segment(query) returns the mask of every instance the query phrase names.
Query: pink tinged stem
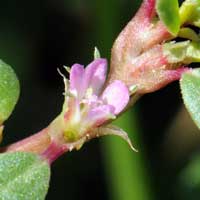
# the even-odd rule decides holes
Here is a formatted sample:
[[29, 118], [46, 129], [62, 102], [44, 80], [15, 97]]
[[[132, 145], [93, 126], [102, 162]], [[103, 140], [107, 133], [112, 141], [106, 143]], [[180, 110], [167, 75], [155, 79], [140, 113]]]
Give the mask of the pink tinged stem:
[[51, 142], [51, 139], [48, 133], [48, 129], [47, 128], [31, 136], [20, 141], [10, 145], [1, 149], [0, 148], [0, 152], [15, 152], [19, 151], [26, 152], [30, 152], [34, 153], [39, 154], [46, 150]]
[[59, 157], [63, 154], [68, 151], [68, 148], [64, 145], [59, 145], [54, 142], [52, 142], [49, 146], [41, 155], [43, 157], [48, 160], [50, 166], [58, 157]]
[[10, 145], [6, 147], [1, 148], [0, 151], [1, 153], [10, 152], [27, 152], [34, 153], [40, 155], [48, 161], [49, 163], [50, 164], [63, 154], [68, 151], [68, 147], [67, 149], [66, 145], [60, 145], [53, 141], [51, 139], [48, 133], [48, 128], [47, 128], [31, 136], [20, 141]]

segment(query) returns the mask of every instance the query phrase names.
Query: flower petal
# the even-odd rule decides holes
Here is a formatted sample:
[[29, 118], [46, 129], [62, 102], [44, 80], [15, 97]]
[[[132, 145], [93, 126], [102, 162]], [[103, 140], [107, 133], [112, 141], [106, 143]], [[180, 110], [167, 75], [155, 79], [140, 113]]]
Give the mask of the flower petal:
[[[75, 97], [70, 97], [67, 102], [66, 105], [67, 103], [67, 109], [62, 111], [64, 114], [64, 118], [66, 122], [71, 123], [69, 122], [77, 123], [79, 122], [81, 117], [80, 108], [79, 102], [77, 98]], [[65, 105], [63, 109], [65, 109], [66, 106]]]
[[93, 92], [96, 96], [97, 95], [100, 93], [106, 78], [107, 64], [107, 63], [106, 59], [98, 58], [100, 59], [96, 59], [86, 67], [84, 81], [86, 82], [88, 89], [90, 86], [93, 90]]
[[84, 66], [83, 66], [79, 64], [74, 64], [71, 69], [70, 72], [70, 91], [74, 91], [76, 92], [78, 97], [80, 98], [78, 99], [82, 98], [82, 97], [85, 92], [84, 81], [83, 79], [85, 71]]
[[114, 113], [115, 115], [120, 113], [125, 107], [129, 101], [129, 93], [128, 89], [124, 83], [118, 80], [117, 80], [113, 82], [112, 82], [104, 91], [101, 98], [102, 98], [104, 102], [105, 102], [109, 105], [111, 105], [115, 108]]
[[106, 121], [110, 119], [116, 118], [115, 117], [113, 113], [114, 113], [114, 107], [109, 105], [102, 105], [97, 107], [96, 107], [90, 110], [87, 116], [84, 120], [87, 125], [85, 126], [89, 126], [91, 127], [95, 125], [96, 126], [98, 126], [102, 124]]

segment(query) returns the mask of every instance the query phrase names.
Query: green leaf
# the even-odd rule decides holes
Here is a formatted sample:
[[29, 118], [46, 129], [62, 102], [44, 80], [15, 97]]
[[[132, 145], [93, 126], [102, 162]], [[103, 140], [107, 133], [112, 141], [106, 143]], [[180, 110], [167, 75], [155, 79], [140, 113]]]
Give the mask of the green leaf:
[[184, 74], [183, 75], [180, 81], [180, 84], [183, 98], [185, 105], [191, 116], [194, 121], [199, 129], [200, 129], [200, 69], [195, 69], [191, 71]]
[[17, 77], [15, 73], [12, 68], [1, 60], [0, 61], [0, 124], [8, 118], [12, 112], [16, 104], [19, 97], [19, 90], [20, 92], [19, 86], [19, 82]]
[[180, 27], [180, 22], [179, 9], [178, 0], [157, 0], [156, 3], [156, 10], [161, 20], [165, 25], [170, 33], [175, 36], [178, 34]]
[[50, 171], [48, 163], [40, 158], [36, 155], [31, 153], [17, 152], [13, 153], [6, 153], [0, 154], [0, 200], [44, 200], [47, 192], [49, 183]]
[[166, 56], [169, 63], [176, 63], [189, 64], [195, 62], [200, 62], [200, 44], [199, 42], [191, 41], [187, 40], [189, 41], [177, 42], [177, 43], [173, 41], [168, 43], [165, 43], [163, 46], [163, 54]]
[[186, 27], [188, 28], [181, 28], [178, 34], [178, 38], [179, 37], [187, 39], [198, 42], [200, 41], [200, 37], [199, 36], [195, 31], [190, 28]]
[[184, 1], [180, 8], [180, 12], [179, 10], [180, 16], [181, 24], [191, 24], [195, 26], [200, 27], [200, 0], [187, 0], [185, 1]]

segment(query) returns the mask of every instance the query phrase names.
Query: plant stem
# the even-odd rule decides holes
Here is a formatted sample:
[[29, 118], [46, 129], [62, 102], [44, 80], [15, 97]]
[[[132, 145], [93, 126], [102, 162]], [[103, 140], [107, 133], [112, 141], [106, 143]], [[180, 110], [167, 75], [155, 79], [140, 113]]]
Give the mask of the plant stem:
[[33, 153], [40, 154], [46, 150], [50, 144], [51, 143], [51, 139], [48, 133], [48, 128], [46, 128], [33, 135], [22, 140], [7, 146], [8, 147], [4, 147], [0, 150], [3, 154], [3, 152], [14, 152], [18, 151], [29, 152]]
[[50, 164], [63, 154], [68, 151], [68, 149], [67, 145], [61, 143], [51, 138], [49, 132], [50, 132], [50, 128], [48, 125], [48, 127], [33, 135], [22, 140], [7, 146], [8, 147], [3, 147], [0, 151], [1, 153], [16, 152], [20, 151], [23, 152], [28, 152], [37, 154], [41, 156], [49, 162], [49, 164]]
[[64, 153], [68, 151], [68, 148], [65, 146], [61, 146], [57, 144], [54, 142], [52, 142], [48, 147], [41, 155], [43, 157], [48, 159], [49, 164], [51, 164], [53, 162]]

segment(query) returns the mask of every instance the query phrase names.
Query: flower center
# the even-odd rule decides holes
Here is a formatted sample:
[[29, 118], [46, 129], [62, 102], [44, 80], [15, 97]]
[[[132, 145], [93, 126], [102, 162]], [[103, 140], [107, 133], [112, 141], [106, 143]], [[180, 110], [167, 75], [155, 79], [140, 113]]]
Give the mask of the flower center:
[[75, 127], [70, 127], [65, 130], [64, 133], [64, 138], [66, 141], [67, 142], [72, 142], [76, 141], [79, 137], [79, 129], [74, 126]]

